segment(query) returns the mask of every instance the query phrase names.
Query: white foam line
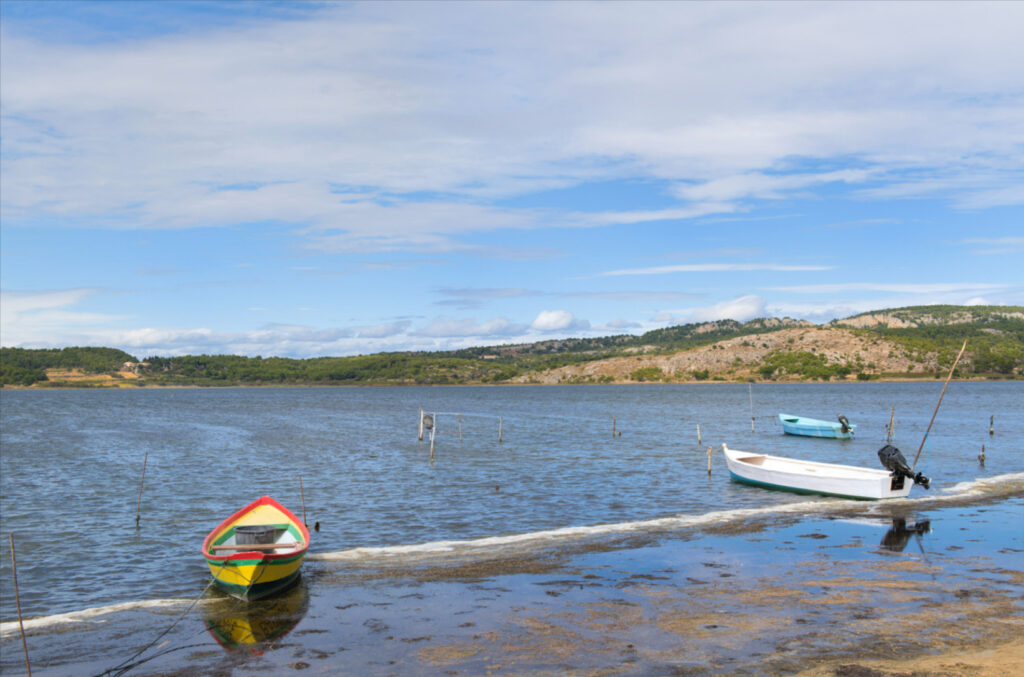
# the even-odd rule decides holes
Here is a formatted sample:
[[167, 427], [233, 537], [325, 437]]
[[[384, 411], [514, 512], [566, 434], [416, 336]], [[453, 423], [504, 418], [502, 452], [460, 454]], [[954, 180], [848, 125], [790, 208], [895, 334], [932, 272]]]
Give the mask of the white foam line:
[[326, 553], [309, 553], [306, 560], [329, 561], [350, 561], [394, 558], [413, 555], [430, 555], [496, 549], [514, 545], [539, 545], [546, 542], [571, 540], [601, 535], [690, 528], [736, 522], [753, 517], [775, 514], [796, 514], [820, 511], [824, 507], [834, 508], [852, 506], [877, 508], [883, 505], [906, 505], [921, 501], [944, 502], [982, 494], [993, 485], [1024, 481], [1024, 473], [1014, 473], [960, 483], [943, 491], [944, 496], [921, 495], [917, 498], [894, 499], [867, 505], [861, 500], [824, 499], [756, 508], [710, 512], [698, 515], [684, 514], [666, 518], [610, 524], [561, 528], [528, 533], [463, 540], [449, 540], [407, 545], [356, 548]]
[[[56, 625], [81, 623], [93, 621], [102, 616], [123, 611], [150, 609], [163, 609], [186, 605], [193, 601], [188, 598], [160, 599], [126, 602], [80, 610], [61, 614], [26, 619], [22, 622], [26, 631]], [[20, 633], [18, 621], [0, 622], [0, 640], [11, 634]]]
[[[336, 552], [309, 554], [306, 559], [325, 561], [347, 561], [374, 558], [390, 558], [406, 555], [424, 555], [500, 548], [512, 545], [536, 545], [544, 542], [559, 541], [602, 535], [694, 527], [737, 521], [758, 515], [811, 512], [820, 507], [825, 501], [808, 501], [767, 507], [714, 512], [697, 515], [685, 515], [649, 520], [590, 526], [570, 527], [520, 534], [465, 540], [438, 541], [411, 545], [355, 548]], [[829, 503], [859, 503], [840, 499]]]

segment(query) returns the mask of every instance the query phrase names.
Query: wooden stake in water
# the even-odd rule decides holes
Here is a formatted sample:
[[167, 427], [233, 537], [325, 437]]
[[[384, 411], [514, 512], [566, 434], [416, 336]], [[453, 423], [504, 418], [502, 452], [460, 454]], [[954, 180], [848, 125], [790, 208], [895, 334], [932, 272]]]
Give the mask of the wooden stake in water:
[[616, 436], [616, 419], [617, 418], [613, 417], [612, 437], [615, 438]]
[[432, 418], [432, 424], [429, 428], [430, 432], [430, 460], [433, 461], [434, 451], [434, 445], [435, 437], [437, 426], [437, 417], [435, 412]]
[[304, 499], [304, 493], [301, 472], [299, 475], [300, 490], [300, 494], [301, 502], [303, 513], [303, 521], [304, 525], [308, 528], [308, 523], [306, 517], [306, 511]]
[[945, 382], [935, 409], [918, 450], [911, 468], [912, 472], [915, 467], [925, 443], [942, 401], [944, 394], [953, 375], [956, 367], [966, 348], [967, 342], [965, 338], [963, 345], [952, 366]]
[[887, 443], [891, 443], [893, 439], [894, 435], [894, 407], [891, 408], [890, 421], [887, 430]]
[[994, 415], [990, 415], [990, 421], [989, 434], [990, 436], [994, 435]]
[[419, 410], [419, 430], [418, 441], [421, 442], [423, 441], [424, 427], [424, 413], [422, 407]]
[[23, 625], [18, 588], [16, 563], [13, 531], [10, 535], [10, 541], [13, 581], [16, 603], [19, 624], [25, 659], [27, 674], [31, 677], [31, 671], [24, 628]]
[[499, 421], [498, 442], [502, 444], [503, 436], [503, 430], [502, 425], [503, 421], [502, 417], [499, 417]]
[[141, 476], [139, 489], [138, 496], [137, 508], [136, 525], [138, 527], [140, 522], [141, 508], [141, 498], [144, 479], [147, 460], [148, 460], [148, 450], [144, 457], [144, 463]]
[[711, 471], [713, 448], [712, 446], [707, 446], [707, 473], [710, 477]]
[[985, 445], [983, 444], [981, 449], [981, 453], [979, 454], [978, 459], [981, 465], [984, 466], [985, 462]]
[[462, 430], [462, 416], [460, 412], [458, 415], [458, 429], [459, 439], [461, 443], [463, 441]]
[[701, 435], [700, 424], [697, 424], [697, 430], [698, 445], [699, 447], [702, 443], [702, 439]]
[[748, 388], [750, 403], [751, 433], [755, 432], [754, 427], [754, 416], [752, 400], [752, 383], [748, 383]]

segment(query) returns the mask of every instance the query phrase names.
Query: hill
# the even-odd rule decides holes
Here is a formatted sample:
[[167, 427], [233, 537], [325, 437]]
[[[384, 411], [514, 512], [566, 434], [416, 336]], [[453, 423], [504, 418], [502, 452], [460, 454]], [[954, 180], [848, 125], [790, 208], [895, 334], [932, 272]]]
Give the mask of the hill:
[[210, 355], [147, 358], [141, 362], [125, 352], [110, 348], [0, 349], [0, 376], [5, 386], [64, 387], [68, 386], [227, 385], [354, 385], [372, 384], [605, 383], [776, 380], [864, 380], [944, 377], [965, 337], [969, 347], [957, 370], [960, 377], [1017, 378], [1024, 376], [1024, 306], [922, 306], [872, 311], [822, 325], [791, 319], [762, 318], [743, 323], [731, 320], [674, 326], [641, 334], [555, 340], [516, 345], [488, 346], [445, 352], [387, 353], [350, 357], [300, 359]]

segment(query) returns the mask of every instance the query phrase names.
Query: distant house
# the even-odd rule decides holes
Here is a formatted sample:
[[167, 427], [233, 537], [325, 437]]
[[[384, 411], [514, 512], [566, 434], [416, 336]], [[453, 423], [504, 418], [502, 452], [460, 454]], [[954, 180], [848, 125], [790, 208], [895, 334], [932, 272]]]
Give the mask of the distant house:
[[124, 371], [130, 371], [136, 374], [140, 372], [141, 368], [150, 366], [150, 363], [146, 362], [132, 362], [128, 361], [123, 363], [121, 370]]

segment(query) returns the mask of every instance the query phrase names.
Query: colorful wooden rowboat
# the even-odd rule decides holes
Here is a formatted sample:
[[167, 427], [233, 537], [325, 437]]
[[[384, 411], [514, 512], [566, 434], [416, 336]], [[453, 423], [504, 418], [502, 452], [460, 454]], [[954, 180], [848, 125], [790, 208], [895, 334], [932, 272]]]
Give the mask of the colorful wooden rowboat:
[[217, 585], [231, 596], [248, 601], [262, 598], [287, 588], [298, 581], [302, 561], [307, 550], [310, 536], [307, 528], [294, 514], [271, 497], [263, 496], [226, 519], [205, 538], [201, 549]]
[[839, 422], [834, 422], [784, 414], [779, 414], [779, 419], [785, 434], [825, 438], [850, 439], [857, 425], [846, 422], [843, 416]]
[[814, 462], [729, 449], [724, 443], [722, 449], [732, 478], [737, 481], [766, 488], [805, 494], [818, 494], [865, 500], [875, 500], [906, 497], [916, 482], [910, 477], [904, 477], [890, 471], [835, 464]]

